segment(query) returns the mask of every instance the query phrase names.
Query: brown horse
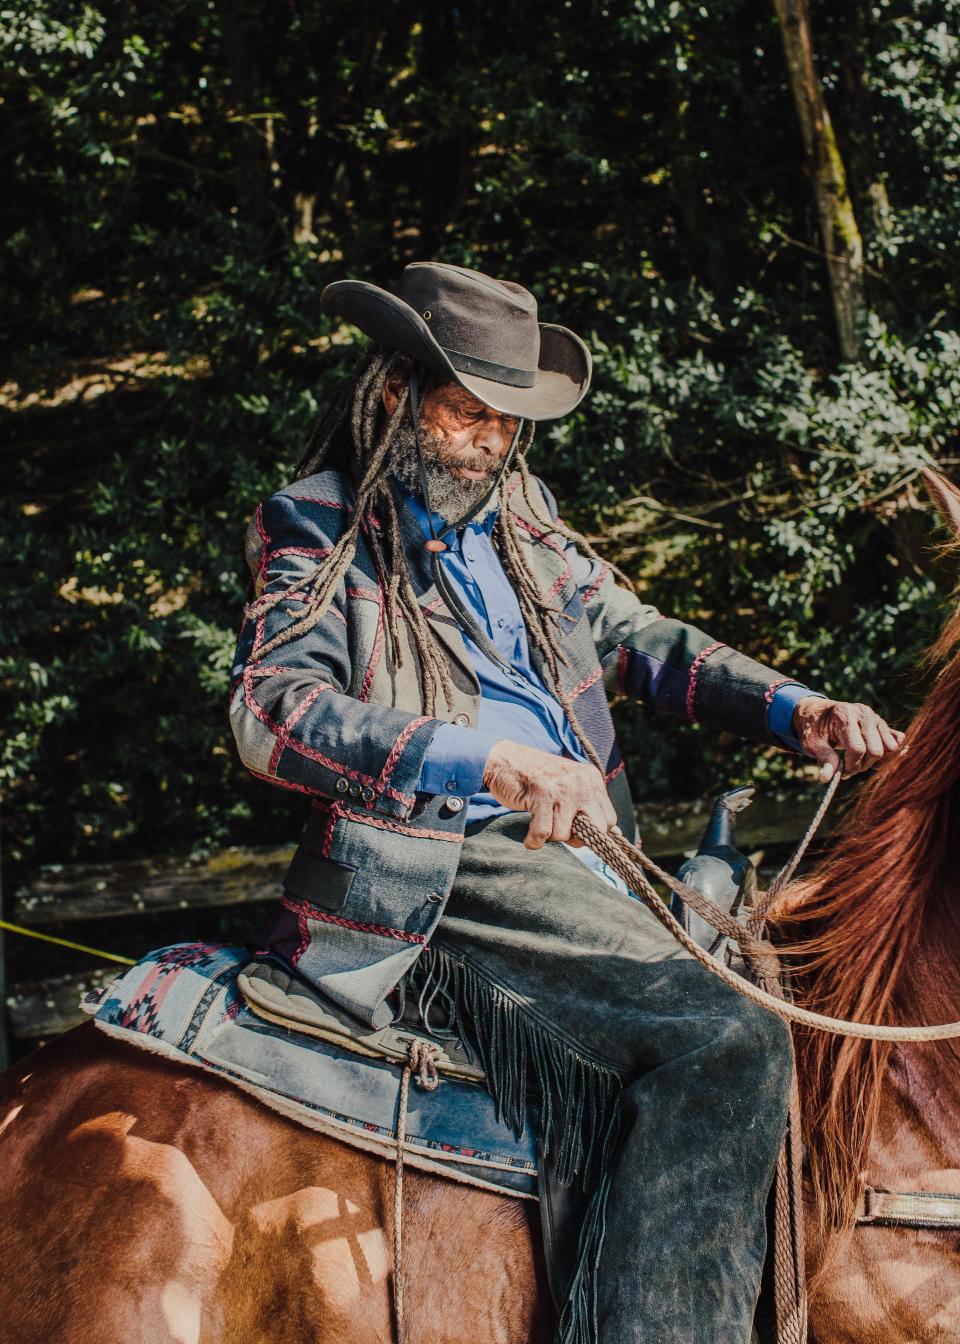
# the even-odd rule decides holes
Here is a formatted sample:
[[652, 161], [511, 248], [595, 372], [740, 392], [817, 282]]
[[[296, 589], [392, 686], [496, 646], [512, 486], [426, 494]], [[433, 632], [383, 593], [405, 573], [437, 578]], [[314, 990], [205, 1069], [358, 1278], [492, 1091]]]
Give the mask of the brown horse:
[[[797, 1033], [798, 1068], [811, 1170], [808, 1238], [811, 1279], [811, 1327], [818, 1344], [920, 1344], [960, 1340], [960, 1230], [855, 1225], [862, 1189], [960, 1195], [960, 1075], [958, 1042], [891, 1047], [801, 1031]], [[866, 785], [840, 831], [830, 859], [788, 895], [778, 921], [780, 933], [802, 949], [802, 1002], [834, 1017], [889, 1023], [948, 1022], [960, 1017], [960, 608], [956, 609], [930, 652], [929, 663], [940, 667], [934, 686], [906, 734], [905, 753], [891, 759]], [[928, 485], [955, 538], [960, 542], [960, 490], [928, 472]]]
[[[35, 1055], [0, 1084], [0, 1344], [367, 1344], [394, 1339], [391, 1296], [393, 1165], [298, 1127], [210, 1076], [119, 1045], [86, 1025]], [[798, 1054], [812, 1168], [810, 1243], [817, 1278], [811, 1318], [818, 1344], [922, 1344], [960, 1338], [960, 1233], [853, 1227], [860, 1185], [960, 1194], [960, 1089], [955, 1044], [890, 1048], [801, 1034]], [[960, 789], [960, 610], [935, 645], [934, 656], [951, 659], [907, 734], [908, 747], [864, 790], [832, 859], [790, 898], [780, 920], [784, 932], [805, 950], [805, 1002], [825, 1013], [874, 1021], [942, 1021], [960, 1018]], [[537, 1344], [551, 1337], [553, 1325], [533, 1205], [409, 1171], [406, 1178], [404, 1275], [407, 1331], [415, 1344]], [[960, 537], [960, 493], [940, 482], [939, 503]]]
[[[268, 1111], [231, 1085], [113, 1041], [88, 1024], [69, 1033], [8, 1074], [0, 1101], [0, 1341], [4, 1344], [390, 1344], [394, 1337], [391, 1295], [394, 1172], [392, 1163], [345, 1146]], [[404, 1185], [404, 1314], [409, 1338], [419, 1344], [546, 1344], [554, 1322], [539, 1245], [537, 1206], [407, 1169]]]

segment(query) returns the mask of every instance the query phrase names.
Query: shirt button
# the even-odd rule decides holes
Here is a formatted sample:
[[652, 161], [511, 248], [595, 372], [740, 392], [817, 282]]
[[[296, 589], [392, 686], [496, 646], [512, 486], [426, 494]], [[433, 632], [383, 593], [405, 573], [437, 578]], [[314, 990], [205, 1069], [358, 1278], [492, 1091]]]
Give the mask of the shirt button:
[[446, 782], [445, 786], [449, 792], [455, 791], [457, 787], [457, 782], [455, 779], [451, 779]]
[[502, 628], [505, 624], [505, 618], [501, 616], [497, 618], [496, 623], [499, 628]]
[[475, 562], [475, 553], [466, 553], [466, 560], [469, 562]]
[[464, 713], [460, 713], [455, 716], [453, 723], [459, 726], [468, 726], [470, 722], [469, 714]]

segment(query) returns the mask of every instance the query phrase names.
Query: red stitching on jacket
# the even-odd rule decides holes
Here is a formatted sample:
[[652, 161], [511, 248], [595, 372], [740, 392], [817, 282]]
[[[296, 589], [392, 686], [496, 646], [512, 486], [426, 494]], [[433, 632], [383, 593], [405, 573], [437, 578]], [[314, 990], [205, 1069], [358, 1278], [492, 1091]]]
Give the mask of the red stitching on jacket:
[[287, 666], [277, 665], [267, 665], [269, 666], [245, 667], [243, 675], [244, 679], [249, 672], [250, 677], [256, 676], [258, 678], [268, 678], [277, 675], [293, 672], [297, 670]]
[[311, 787], [283, 779], [275, 775], [267, 775], [248, 766], [247, 769], [250, 774], [259, 779], [289, 790], [294, 791], [313, 797], [327, 797], [322, 792]]
[[288, 546], [269, 551], [264, 562], [265, 566], [274, 559], [287, 555], [295, 555], [310, 558], [325, 558], [331, 554], [332, 547], [306, 547]]
[[269, 545], [270, 537], [266, 531], [263, 522], [263, 506], [261, 502], [257, 507], [255, 511], [255, 519], [258, 532], [261, 538], [260, 561], [258, 571], [258, 579], [266, 576], [266, 558], [267, 550]]
[[567, 581], [573, 578], [573, 572], [568, 566], [556, 579], [549, 590], [544, 595], [544, 600], [547, 600], [559, 592]]
[[[366, 785], [377, 787], [372, 776], [360, 772], [326, 756], [312, 748], [291, 738], [287, 738], [282, 745], [297, 753], [324, 766], [333, 772]], [[250, 687], [253, 677], [260, 674], [250, 665], [243, 672], [244, 704], [275, 738], [284, 736], [283, 728], [273, 720], [256, 700]], [[402, 792], [391, 785], [384, 785], [383, 790], [389, 797], [407, 807], [411, 807], [415, 801], [415, 795]], [[278, 776], [251, 771], [259, 777], [273, 782], [284, 783]], [[309, 792], [311, 796], [330, 797], [325, 791], [302, 787], [302, 791]], [[279, 760], [279, 755], [273, 751], [270, 764], [275, 768], [274, 759]]]
[[706, 658], [725, 646], [722, 642], [717, 641], [706, 647], [697, 654], [690, 668], [686, 698], [686, 708], [688, 719], [692, 722], [696, 722], [695, 705], [696, 684], [700, 668]]
[[605, 579], [610, 572], [609, 566], [602, 563], [595, 579], [589, 588], [582, 590], [581, 597], [585, 603], [591, 599], [599, 589]]
[[377, 620], [377, 630], [374, 645], [359, 692], [358, 698], [362, 702], [367, 702], [374, 676], [380, 660], [384, 644], [385, 626], [383, 605], [379, 604]]
[[[294, 589], [284, 589], [277, 592], [264, 594], [251, 605], [247, 613], [247, 619], [251, 618], [253, 614], [261, 605], [267, 608], [266, 615], [284, 601], [295, 601], [304, 603], [308, 601], [311, 595], [305, 591]], [[335, 617], [346, 627], [348, 623], [347, 619], [337, 607], [331, 606], [325, 614]], [[285, 613], [290, 616], [300, 616], [297, 611], [287, 608]]]
[[449, 832], [411, 826], [387, 819], [356, 813], [346, 808], [336, 800], [330, 809], [339, 817], [365, 825], [417, 838], [426, 838], [460, 844], [464, 837], [458, 832]]
[[617, 680], [618, 688], [621, 693], [626, 693], [626, 676], [629, 660], [629, 651], [626, 645], [621, 645], [618, 647]]
[[769, 685], [764, 694], [764, 698], [768, 706], [772, 701], [777, 690], [784, 685], [790, 683], [793, 679], [788, 677], [784, 677], [774, 681]]
[[318, 683], [307, 694], [280, 726], [275, 746], [268, 764], [268, 773], [275, 774], [281, 753], [290, 741], [291, 730], [314, 702], [324, 692], [335, 688], [329, 683]]
[[590, 687], [595, 684], [602, 675], [602, 668], [599, 664], [594, 671], [587, 677], [580, 682], [570, 693], [570, 699], [576, 699]]
[[[354, 506], [338, 500], [314, 497], [307, 495], [285, 493], [282, 498], [298, 502], [304, 502], [347, 512], [354, 513]], [[364, 521], [380, 530], [382, 525], [374, 513], [368, 512]]]
[[549, 534], [517, 514], [516, 521], [538, 541], [546, 546], [562, 558], [566, 560], [566, 553], [563, 546], [549, 539]]
[[620, 763], [605, 775], [605, 782], [608, 783], [621, 774], [625, 769], [625, 763], [622, 759]]
[[346, 595], [349, 597], [358, 597], [375, 601], [382, 606], [383, 600], [381, 590], [367, 587], [346, 587]]
[[[308, 919], [331, 924], [351, 930], [365, 932], [406, 942], [425, 945], [428, 940], [425, 935], [394, 928], [351, 920], [320, 909], [305, 901], [299, 902], [293, 901], [284, 893], [281, 897], [281, 904], [300, 919]], [[299, 948], [295, 956], [303, 955]]]
[[422, 725], [430, 721], [429, 716], [421, 716], [410, 721], [401, 732], [387, 758], [376, 785], [380, 787], [384, 787], [397, 763], [402, 752], [412, 734]]
[[328, 805], [314, 805], [314, 810], [324, 813], [323, 821], [324, 827], [321, 843], [321, 856], [329, 859], [331, 852], [335, 825], [338, 813], [337, 804], [333, 803]]
[[[348, 768], [345, 764], [324, 756], [306, 745], [290, 741], [284, 744], [308, 758], [324, 765], [336, 773], [344, 774], [349, 778], [368, 784], [372, 783], [372, 777]], [[284, 728], [271, 718], [255, 698], [249, 687], [254, 675], [254, 669], [248, 666], [244, 672], [244, 702], [254, 715], [271, 733], [275, 737], [283, 737]], [[268, 775], [263, 777], [273, 779], [277, 777]]]

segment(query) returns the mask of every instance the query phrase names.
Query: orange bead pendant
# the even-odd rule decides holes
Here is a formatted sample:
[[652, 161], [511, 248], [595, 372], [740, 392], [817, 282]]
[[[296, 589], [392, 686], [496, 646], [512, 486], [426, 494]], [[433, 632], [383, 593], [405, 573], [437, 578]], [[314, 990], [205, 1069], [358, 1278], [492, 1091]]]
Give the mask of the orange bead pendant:
[[425, 542], [425, 548], [428, 552], [435, 553], [445, 552], [448, 549], [447, 544], [438, 539], [432, 539]]

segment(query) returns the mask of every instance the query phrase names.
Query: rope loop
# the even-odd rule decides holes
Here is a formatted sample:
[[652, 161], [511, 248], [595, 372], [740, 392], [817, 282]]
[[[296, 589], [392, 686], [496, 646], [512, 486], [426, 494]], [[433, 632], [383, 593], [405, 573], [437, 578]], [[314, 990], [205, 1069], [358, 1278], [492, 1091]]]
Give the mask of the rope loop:
[[438, 1044], [416, 1037], [409, 1042], [407, 1064], [419, 1087], [428, 1091], [435, 1091], [440, 1081], [437, 1065], [441, 1052]]

